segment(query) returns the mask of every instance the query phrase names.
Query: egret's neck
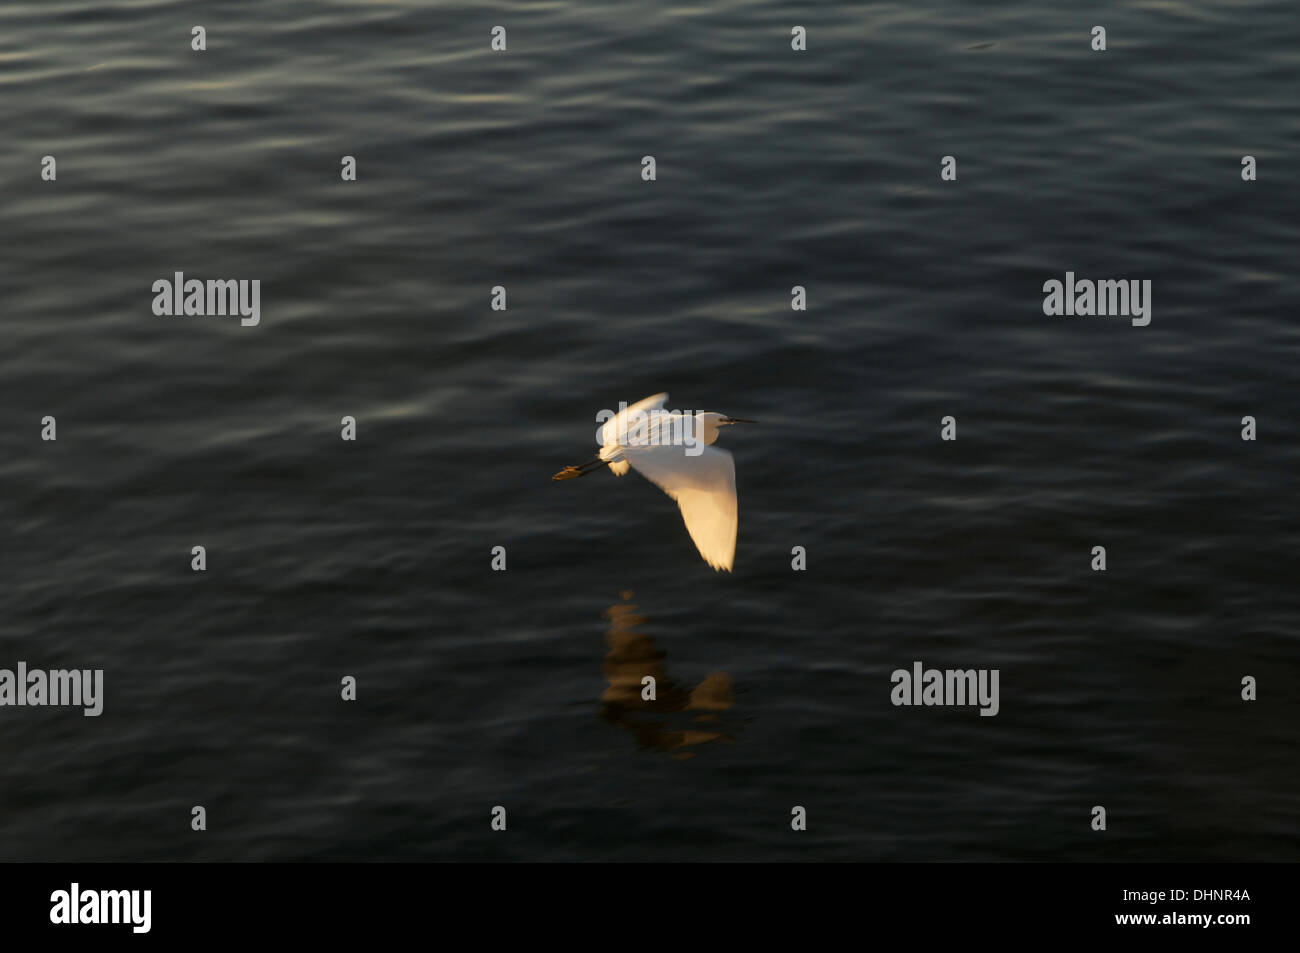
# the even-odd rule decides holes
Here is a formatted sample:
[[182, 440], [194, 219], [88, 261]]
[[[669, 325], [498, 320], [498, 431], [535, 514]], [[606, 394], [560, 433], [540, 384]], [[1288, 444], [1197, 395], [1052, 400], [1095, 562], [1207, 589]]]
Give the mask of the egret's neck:
[[696, 414], [696, 438], [705, 445], [713, 445], [719, 437], [719, 424], [718, 419], [719, 415], [711, 413]]

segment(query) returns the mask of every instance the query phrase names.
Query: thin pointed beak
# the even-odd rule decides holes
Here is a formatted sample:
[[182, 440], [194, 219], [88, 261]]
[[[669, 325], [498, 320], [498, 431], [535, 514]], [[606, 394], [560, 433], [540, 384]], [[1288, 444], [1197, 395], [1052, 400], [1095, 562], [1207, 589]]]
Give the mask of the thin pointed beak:
[[726, 417], [723, 422], [727, 424], [754, 423], [758, 421], [738, 418]]

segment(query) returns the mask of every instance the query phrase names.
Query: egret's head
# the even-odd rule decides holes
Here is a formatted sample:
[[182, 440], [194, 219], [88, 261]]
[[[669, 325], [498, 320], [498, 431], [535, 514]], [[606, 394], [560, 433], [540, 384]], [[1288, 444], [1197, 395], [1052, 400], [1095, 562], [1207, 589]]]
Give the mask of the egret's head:
[[704, 445], [711, 445], [718, 439], [720, 427], [743, 423], [750, 423], [754, 421], [731, 417], [717, 412], [703, 412], [696, 415], [697, 425], [697, 440]]

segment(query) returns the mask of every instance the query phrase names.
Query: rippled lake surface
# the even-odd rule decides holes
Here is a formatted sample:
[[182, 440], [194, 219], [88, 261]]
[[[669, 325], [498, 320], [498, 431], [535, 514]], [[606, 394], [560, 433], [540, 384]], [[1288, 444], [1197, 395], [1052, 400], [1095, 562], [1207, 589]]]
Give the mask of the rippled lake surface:
[[[0, 9], [0, 666], [104, 669], [105, 710], [0, 707], [0, 860], [1296, 860], [1300, 787], [1297, 292], [1300, 21], [1291, 2], [971, 3], [572, 3], [274, 2], [5, 2]], [[723, 435], [738, 472], [740, 533], [734, 574], [714, 574], [696, 554], [672, 502], [639, 475], [552, 483], [552, 472], [591, 457], [596, 412], [664, 390], [676, 406], [758, 419]], [[261, 280], [261, 322], [153, 315], [151, 284], [175, 274]], [[1042, 283], [1066, 275], [1152, 281], [1152, 321], [1044, 316]], [[911, 665], [1000, 671], [1000, 711], [891, 705], [891, 672]], [[207, 547], [207, 572], [190, 571], [192, 546]], [[957, 158], [957, 182], [939, 180], [942, 156]], [[190, 831], [192, 806], [207, 808], [208, 831]], [[357, 157], [358, 181], [340, 180], [343, 155]], [[1092, 26], [1107, 27], [1107, 51], [1089, 49]], [[57, 182], [41, 181], [42, 156], [57, 157]], [[508, 832], [489, 829], [495, 805], [508, 809]], [[790, 831], [793, 806], [807, 808], [808, 831]], [[657, 677], [658, 700], [641, 700], [642, 675]], [[790, 49], [793, 25], [807, 27], [807, 52]], [[1241, 156], [1257, 158], [1258, 181], [1242, 181]], [[1094, 805], [1107, 808], [1108, 831], [1089, 829]], [[190, 50], [193, 25], [206, 27], [207, 52]], [[340, 440], [342, 416], [356, 417], [358, 440]], [[1107, 572], [1089, 569], [1095, 545], [1107, 547]], [[496, 24], [507, 27], [507, 52], [489, 49]], [[357, 701], [340, 700], [343, 676], [357, 678]], [[807, 288], [807, 311], [791, 310], [792, 286]]]

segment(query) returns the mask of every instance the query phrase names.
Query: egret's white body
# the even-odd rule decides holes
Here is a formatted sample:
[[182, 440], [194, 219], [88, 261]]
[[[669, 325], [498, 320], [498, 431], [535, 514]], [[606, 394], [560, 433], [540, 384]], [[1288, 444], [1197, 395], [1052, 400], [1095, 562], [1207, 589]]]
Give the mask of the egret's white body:
[[[730, 452], [714, 447], [720, 427], [743, 421], [715, 413], [682, 414], [662, 410], [669, 395], [662, 393], [641, 400], [605, 422], [599, 433], [601, 444], [598, 460], [620, 477], [633, 467], [662, 489], [679, 507], [687, 530], [702, 557], [715, 570], [732, 571], [738, 524], [738, 513], [734, 461]], [[556, 479], [583, 475], [591, 469], [567, 468]]]

